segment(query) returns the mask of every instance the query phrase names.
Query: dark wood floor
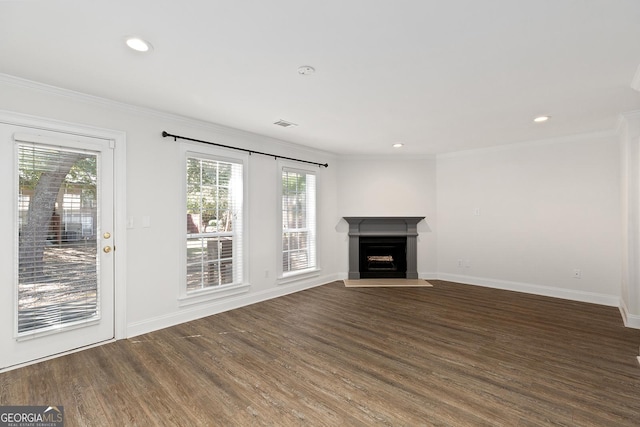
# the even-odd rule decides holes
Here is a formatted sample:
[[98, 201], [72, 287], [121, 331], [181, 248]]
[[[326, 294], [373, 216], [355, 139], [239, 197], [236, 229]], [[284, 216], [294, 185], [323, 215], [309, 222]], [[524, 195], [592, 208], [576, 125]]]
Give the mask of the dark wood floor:
[[434, 288], [346, 288], [339, 282], [137, 337], [0, 374], [0, 405], [64, 405], [67, 426], [180, 425], [315, 425], [348, 426], [368, 425], [513, 426], [640, 426], [640, 368], [636, 359], [640, 342], [640, 331], [624, 328], [617, 308], [613, 308], [433, 280]]

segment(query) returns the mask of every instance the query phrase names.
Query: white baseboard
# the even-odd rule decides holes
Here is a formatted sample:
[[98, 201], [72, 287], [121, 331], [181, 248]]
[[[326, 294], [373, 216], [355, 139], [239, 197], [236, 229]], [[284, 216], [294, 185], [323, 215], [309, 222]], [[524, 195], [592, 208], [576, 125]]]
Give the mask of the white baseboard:
[[626, 306], [625, 302], [621, 299], [619, 303], [619, 307], [622, 318], [625, 326], [631, 328], [640, 329], [640, 316], [636, 315], [629, 314], [628, 308]]
[[438, 280], [438, 273], [432, 272], [419, 272], [418, 275], [419, 279], [426, 280]]
[[437, 279], [465, 284], [494, 288], [552, 297], [576, 301], [591, 303], [608, 306], [617, 307], [621, 306], [619, 296], [571, 290], [528, 283], [517, 282], [453, 274], [443, 273], [437, 273]]
[[251, 292], [221, 300], [184, 307], [177, 312], [148, 319], [138, 322], [130, 323], [127, 327], [127, 339], [140, 335], [220, 313], [286, 295], [332, 282], [339, 279], [339, 275], [334, 275], [313, 277], [313, 280], [305, 280], [284, 285], [280, 285], [266, 290], [255, 292]]

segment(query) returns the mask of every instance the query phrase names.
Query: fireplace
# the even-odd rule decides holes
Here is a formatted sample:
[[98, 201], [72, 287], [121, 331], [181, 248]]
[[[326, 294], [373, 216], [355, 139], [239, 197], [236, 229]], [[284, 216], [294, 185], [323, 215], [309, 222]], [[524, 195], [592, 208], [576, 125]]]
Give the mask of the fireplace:
[[349, 223], [349, 279], [372, 278], [400, 278], [417, 279], [417, 223], [424, 219], [424, 217], [343, 217]]

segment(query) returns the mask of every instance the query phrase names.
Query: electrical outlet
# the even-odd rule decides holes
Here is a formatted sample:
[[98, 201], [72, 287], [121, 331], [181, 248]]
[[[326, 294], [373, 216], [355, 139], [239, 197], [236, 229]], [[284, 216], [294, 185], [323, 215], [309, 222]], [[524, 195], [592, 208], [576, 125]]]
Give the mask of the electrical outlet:
[[480, 216], [480, 208], [474, 208], [474, 211], [473, 212], [474, 216]]
[[464, 266], [465, 268], [469, 268], [471, 267], [471, 263], [469, 259], [466, 259], [464, 262]]
[[463, 259], [458, 259], [457, 264], [458, 267], [461, 268], [463, 267]]
[[580, 279], [582, 276], [581, 270], [579, 269], [574, 269], [573, 274], [573, 278]]

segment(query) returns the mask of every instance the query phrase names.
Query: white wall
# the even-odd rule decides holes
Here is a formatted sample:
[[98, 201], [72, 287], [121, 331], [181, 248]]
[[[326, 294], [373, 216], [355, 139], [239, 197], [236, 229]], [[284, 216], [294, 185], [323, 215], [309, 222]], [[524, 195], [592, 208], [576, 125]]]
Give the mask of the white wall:
[[348, 224], [340, 218], [347, 216], [423, 216], [427, 218], [418, 224], [418, 273], [421, 278], [435, 278], [437, 266], [436, 181], [436, 163], [434, 158], [389, 158], [365, 159], [342, 158], [338, 162], [338, 215], [336, 227], [340, 234], [339, 259], [339, 270], [343, 276], [347, 278], [348, 266]]
[[626, 326], [640, 328], [640, 261], [638, 257], [640, 250], [640, 112], [625, 115], [622, 119], [620, 129], [621, 167], [621, 176], [622, 240], [621, 244], [622, 252], [621, 309]]
[[[551, 141], [439, 156], [437, 172], [438, 214], [438, 277], [449, 280], [516, 290], [617, 306], [619, 301], [621, 273], [620, 167], [618, 138], [613, 133], [605, 135], [588, 135]], [[581, 269], [582, 279], [573, 278], [574, 269]]]
[[[337, 235], [335, 231], [336, 203], [336, 169], [333, 156], [253, 134], [110, 102], [14, 79], [0, 75], [0, 109], [14, 112], [126, 132], [127, 144], [126, 216], [134, 219], [134, 226], [126, 232], [126, 335], [130, 336], [332, 281], [337, 278], [334, 251]], [[276, 281], [278, 257], [276, 253], [280, 217], [276, 190], [278, 171], [274, 158], [255, 155], [249, 157], [248, 235], [249, 241], [249, 281], [251, 285], [248, 293], [219, 301], [179, 307], [178, 300], [181, 270], [180, 248], [184, 240], [185, 219], [183, 212], [176, 208], [182, 197], [182, 166], [179, 143], [160, 136], [162, 131], [223, 144], [331, 164], [328, 169], [318, 169], [318, 211], [319, 259], [323, 270], [317, 276], [282, 284]], [[0, 273], [0, 281], [7, 283], [13, 281], [10, 271]], [[150, 217], [151, 227], [142, 227], [142, 219], [146, 216]], [[14, 245], [5, 239], [3, 244]]]

